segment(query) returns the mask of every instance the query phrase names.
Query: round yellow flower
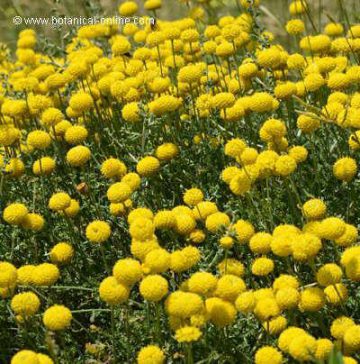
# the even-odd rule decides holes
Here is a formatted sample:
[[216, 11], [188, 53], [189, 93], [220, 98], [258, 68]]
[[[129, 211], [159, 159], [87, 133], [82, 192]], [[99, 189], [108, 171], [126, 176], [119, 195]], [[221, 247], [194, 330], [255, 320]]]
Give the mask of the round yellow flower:
[[342, 340], [347, 330], [355, 325], [354, 321], [350, 318], [345, 316], [340, 316], [332, 322], [330, 329], [331, 334], [335, 339]]
[[345, 223], [342, 219], [334, 217], [330, 217], [321, 221], [320, 229], [320, 233], [323, 238], [330, 240], [334, 240], [340, 238], [340, 236], [342, 236], [345, 231], [346, 227]]
[[160, 163], [158, 159], [154, 157], [150, 156], [146, 157], [145, 157], [139, 161], [136, 167], [136, 171], [138, 172], [140, 176], [150, 176], [157, 172], [158, 171], [160, 167]]
[[31, 292], [25, 292], [17, 294], [12, 298], [11, 303], [11, 308], [14, 312], [14, 313], [22, 316], [23, 317], [27, 317], [32, 316], [36, 313], [37, 313], [40, 307], [40, 301], [38, 297], [35, 293]]
[[134, 15], [137, 11], [138, 10], [138, 6], [136, 2], [134, 1], [124, 1], [119, 7], [119, 13], [121, 16], [128, 17]]
[[56, 165], [55, 160], [51, 157], [42, 157], [34, 162], [32, 169], [34, 174], [37, 175], [47, 175], [51, 174], [54, 170]]
[[293, 35], [297, 35], [303, 33], [305, 29], [305, 26], [302, 20], [298, 19], [295, 19], [288, 21], [286, 25], [286, 30], [289, 34]]
[[71, 203], [71, 199], [69, 195], [67, 193], [63, 192], [59, 192], [52, 195], [49, 201], [48, 206], [51, 210], [57, 211], [61, 211], [64, 210], [69, 207]]
[[329, 263], [324, 265], [320, 268], [316, 274], [316, 278], [318, 283], [322, 286], [326, 286], [333, 285], [340, 282], [342, 275], [343, 274], [341, 269], [337, 264], [333, 263]]
[[43, 149], [47, 148], [51, 144], [51, 140], [50, 136], [47, 132], [38, 130], [37, 131], [33, 131], [28, 134], [27, 139], [27, 144], [32, 147], [36, 149]]
[[20, 225], [25, 218], [28, 214], [28, 210], [26, 206], [24, 204], [18, 203], [14, 203], [9, 205], [4, 209], [3, 214], [3, 219], [8, 223], [12, 225]]
[[200, 330], [196, 327], [192, 326], [185, 326], [175, 331], [177, 332], [175, 334], [175, 339], [180, 343], [185, 342], [189, 342], [198, 341], [202, 334]]
[[315, 287], [310, 287], [301, 292], [300, 297], [300, 299], [299, 308], [304, 311], [315, 312], [320, 310], [325, 304], [325, 295], [323, 291], [319, 288]]
[[21, 350], [14, 355], [11, 360], [11, 364], [40, 364], [37, 354], [35, 352], [28, 350]]
[[204, 198], [204, 194], [203, 193], [200, 189], [196, 188], [193, 188], [186, 190], [183, 196], [183, 199], [186, 205], [191, 206], [195, 206], [201, 202], [202, 202]]
[[326, 213], [326, 206], [324, 202], [322, 200], [318, 199], [311, 199], [306, 202], [305, 203], [302, 208], [303, 215], [308, 219], [319, 219], [323, 218]]
[[168, 284], [167, 280], [159, 275], [149, 275], [142, 280], [139, 287], [140, 293], [146, 300], [153, 302], [157, 302], [164, 298], [168, 291]]
[[230, 325], [235, 321], [236, 317], [236, 310], [232, 303], [229, 302], [217, 297], [213, 297], [207, 299], [205, 303], [206, 308], [206, 312], [210, 319], [213, 324], [221, 328]]
[[114, 158], [108, 158], [102, 163], [101, 168], [101, 172], [105, 177], [110, 179], [113, 178], [120, 178], [126, 174], [127, 169], [124, 163], [118, 159]]
[[121, 259], [117, 261], [113, 268], [113, 274], [119, 283], [122, 283], [130, 286], [141, 280], [142, 276], [142, 271], [140, 263], [136, 259], [126, 258], [125, 259]]
[[50, 254], [50, 260], [55, 264], [66, 264], [70, 262], [74, 254], [74, 249], [69, 243], [63, 242], [57, 244], [51, 249]]
[[262, 321], [268, 321], [270, 318], [279, 316], [280, 312], [280, 309], [275, 299], [271, 298], [264, 298], [259, 300], [256, 304], [254, 311], [255, 315]]
[[305, 334], [294, 338], [291, 342], [289, 346], [289, 354], [295, 359], [299, 361], [307, 361], [312, 359], [315, 355], [317, 347], [317, 343], [316, 339], [311, 336], [307, 334]]
[[161, 161], [168, 161], [174, 158], [179, 154], [179, 150], [178, 146], [173, 143], [165, 143], [157, 147], [155, 154], [157, 158]]
[[168, 252], [164, 249], [154, 249], [146, 255], [145, 260], [143, 266], [143, 271], [146, 273], [162, 273], [168, 270], [170, 266], [170, 262], [171, 256], [169, 252]]
[[86, 230], [86, 236], [89, 241], [93, 243], [102, 243], [109, 239], [109, 238], [111, 234], [111, 229], [110, 225], [106, 222], [105, 221], [95, 220], [87, 225]]
[[218, 231], [222, 228], [225, 228], [230, 225], [230, 219], [228, 215], [224, 213], [220, 212], [216, 212], [216, 213], [210, 215], [206, 218], [205, 225], [208, 231], [214, 233]]
[[64, 137], [67, 143], [74, 145], [80, 144], [84, 142], [88, 135], [88, 132], [86, 128], [80, 125], [75, 125], [68, 128], [67, 128], [65, 132]]
[[58, 280], [60, 276], [60, 272], [57, 266], [53, 264], [49, 263], [43, 263], [39, 265], [38, 265], [33, 269], [31, 279], [32, 283], [38, 286], [50, 286], [54, 284]]
[[182, 318], [188, 318], [192, 316], [201, 312], [204, 307], [203, 302], [200, 296], [194, 293], [185, 292], [179, 291], [175, 291], [169, 295], [165, 302], [165, 307], [168, 314], [174, 316]]
[[66, 307], [62, 305], [53, 305], [44, 312], [43, 318], [43, 322], [46, 328], [52, 331], [58, 331], [63, 330], [69, 327], [71, 323], [72, 318], [72, 314], [70, 310]]
[[348, 157], [343, 157], [345, 158], [338, 159], [333, 166], [333, 172], [336, 178], [342, 181], [349, 182], [354, 178], [357, 172], [357, 165], [356, 161], [352, 158]]
[[99, 289], [99, 293], [101, 300], [102, 300], [110, 305], [118, 305], [124, 302], [128, 299], [130, 292], [129, 288], [124, 284], [119, 282], [115, 277], [111, 276], [104, 279], [100, 284]]
[[333, 305], [338, 305], [342, 303], [347, 300], [348, 296], [348, 291], [345, 285], [340, 283], [336, 283], [338, 284], [327, 286], [324, 290], [324, 291], [326, 298], [327, 302], [328, 302]]
[[72, 166], [76, 167], [80, 167], [87, 163], [91, 157], [91, 152], [89, 148], [85, 146], [80, 145], [72, 148], [67, 152], [66, 157], [67, 162]]
[[216, 296], [229, 301], [235, 301], [239, 294], [245, 291], [246, 287], [245, 282], [241, 278], [234, 275], [229, 274], [225, 274], [218, 280], [214, 294]]
[[[17, 269], [17, 280], [18, 284], [27, 285], [33, 284], [32, 283], [32, 277], [35, 266], [33, 265], [24, 265]], [[0, 285], [1, 287], [1, 283]]]
[[265, 276], [271, 273], [274, 269], [274, 264], [273, 260], [270, 259], [265, 257], [261, 257], [254, 260], [252, 264], [251, 269], [252, 273], [257, 276]]
[[269, 364], [267, 363], [279, 364], [283, 363], [283, 357], [280, 351], [279, 352], [276, 348], [269, 346], [264, 346], [262, 347], [256, 351], [255, 356], [255, 364]]
[[113, 184], [108, 188], [107, 193], [107, 197], [111, 203], [119, 203], [129, 199], [132, 193], [132, 189], [131, 188], [127, 183], [123, 182], [118, 182]]
[[235, 302], [236, 309], [240, 312], [244, 314], [247, 314], [252, 313], [255, 307], [256, 303], [255, 294], [251, 291], [247, 291], [242, 293], [237, 297], [237, 298]]
[[142, 348], [139, 352], [137, 356], [137, 363], [140, 364], [163, 364], [165, 361], [165, 356], [163, 352], [158, 346], [153, 345], [149, 345], [147, 346]]
[[254, 234], [255, 230], [253, 226], [249, 221], [243, 220], [238, 220], [233, 226], [234, 229], [236, 233], [237, 240], [242, 244], [248, 242]]
[[360, 325], [354, 325], [347, 329], [345, 332], [343, 339], [346, 349], [352, 351], [356, 351], [360, 349]]

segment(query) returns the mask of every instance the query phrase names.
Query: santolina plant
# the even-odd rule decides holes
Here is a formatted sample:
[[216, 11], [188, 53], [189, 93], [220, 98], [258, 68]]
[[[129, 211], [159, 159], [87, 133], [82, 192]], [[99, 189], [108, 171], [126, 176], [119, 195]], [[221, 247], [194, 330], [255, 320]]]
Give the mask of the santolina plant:
[[[258, 1], [235, 0], [237, 11], [218, 17], [211, 1], [184, 1], [188, 14], [179, 20], [120, 24], [110, 22], [80, 27], [68, 43], [54, 55], [39, 44], [34, 29], [21, 30], [14, 56], [4, 47], [0, 56], [0, 165], [1, 253], [0, 272], [0, 362], [17, 364], [86, 363], [249, 363], [262, 364], [303, 363], [356, 364], [360, 357], [359, 287], [360, 275], [360, 247], [358, 243], [359, 209], [357, 199], [360, 190], [358, 171], [360, 140], [360, 25], [353, 21], [346, 2], [338, 1], [339, 16], [330, 16], [328, 22], [314, 16], [313, 4], [305, 0], [289, 1], [289, 19], [283, 26], [293, 46], [284, 46], [262, 24], [261, 12], [267, 9]], [[139, 3], [124, 0], [119, 6], [119, 16], [140, 15]], [[142, 6], [152, 17], [164, 5], [160, 0], [146, 0]]]

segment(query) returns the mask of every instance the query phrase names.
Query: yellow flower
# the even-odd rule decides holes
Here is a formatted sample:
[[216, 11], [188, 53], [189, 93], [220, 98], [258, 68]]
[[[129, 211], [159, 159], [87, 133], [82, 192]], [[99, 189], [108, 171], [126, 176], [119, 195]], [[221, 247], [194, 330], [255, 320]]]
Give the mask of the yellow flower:
[[345, 285], [340, 283], [338, 283], [334, 285], [331, 285], [325, 288], [324, 291], [326, 298], [329, 303], [334, 305], [338, 305], [347, 300], [348, 296], [348, 291]]
[[51, 249], [50, 254], [50, 260], [55, 264], [66, 264], [70, 262], [74, 254], [74, 249], [69, 243], [63, 242], [57, 244]]
[[235, 321], [236, 317], [236, 310], [232, 303], [229, 302], [217, 297], [208, 298], [205, 302], [206, 310], [211, 322], [215, 325], [219, 327], [223, 327], [227, 326], [231, 324]]
[[297, 164], [295, 160], [295, 159], [288, 155], [282, 155], [276, 160], [275, 167], [275, 173], [283, 177], [287, 176], [294, 172], [296, 170]]
[[76, 167], [80, 167], [84, 165], [84, 164], [88, 162], [91, 156], [91, 152], [89, 148], [84, 146], [75, 146], [68, 151], [66, 155], [66, 159], [68, 163], [72, 166]]
[[326, 286], [333, 285], [340, 282], [340, 281], [342, 277], [342, 271], [340, 267], [334, 263], [329, 263], [324, 265], [320, 268], [316, 274], [316, 278], [318, 283], [322, 286]]
[[129, 103], [124, 105], [122, 109], [122, 116], [125, 121], [131, 123], [136, 123], [140, 121], [141, 119], [140, 113], [140, 109], [137, 102], [131, 102]]
[[72, 318], [72, 314], [70, 310], [66, 307], [62, 305], [53, 305], [44, 312], [43, 318], [43, 322], [46, 328], [52, 331], [58, 331], [63, 330], [69, 327], [71, 323]]
[[109, 238], [111, 234], [111, 230], [110, 226], [107, 222], [98, 220], [95, 220], [87, 225], [86, 230], [86, 236], [89, 241], [93, 243], [102, 243], [109, 239]]
[[[32, 282], [32, 277], [35, 266], [33, 265], [24, 265], [17, 269], [17, 280], [18, 284], [26, 285], [30, 285]], [[1, 283], [0, 285], [1, 287]]]
[[234, 229], [236, 233], [237, 240], [242, 244], [248, 242], [254, 234], [255, 232], [253, 225], [248, 221], [244, 220], [238, 220], [233, 226]]
[[27, 144], [33, 148], [38, 149], [43, 149], [47, 148], [51, 144], [51, 140], [50, 136], [47, 132], [38, 130], [37, 131], [33, 131], [28, 134], [27, 139]]
[[325, 304], [325, 295], [323, 291], [319, 288], [315, 287], [310, 287], [302, 291], [300, 295], [300, 299], [299, 308], [303, 311], [315, 312], [320, 310]]
[[137, 12], [138, 8], [138, 6], [136, 2], [134, 1], [124, 1], [119, 7], [119, 14], [122, 16], [126, 17], [131, 16]]
[[338, 23], [329, 23], [325, 26], [324, 30], [325, 34], [326, 34], [330, 36], [340, 36], [344, 31], [342, 24]]
[[161, 300], [168, 292], [168, 284], [167, 280], [159, 275], [149, 275], [142, 280], [139, 287], [140, 293], [146, 300], [153, 302], [157, 302]]
[[230, 225], [230, 219], [228, 215], [224, 213], [220, 212], [216, 212], [216, 213], [210, 215], [206, 218], [205, 225], [207, 229], [208, 230], [213, 233], [218, 232], [221, 228], [225, 228]]
[[334, 217], [330, 217], [321, 221], [320, 229], [320, 233], [323, 238], [330, 240], [334, 240], [339, 238], [345, 232], [346, 226], [343, 220], [339, 218]]
[[128, 199], [131, 195], [132, 191], [130, 187], [127, 183], [123, 182], [119, 182], [112, 184], [107, 191], [107, 197], [111, 203], [119, 203], [124, 201]]
[[315, 354], [315, 358], [319, 360], [326, 360], [329, 356], [331, 352], [333, 349], [334, 344], [328, 339], [324, 338], [317, 340], [317, 348]]
[[256, 303], [255, 294], [251, 291], [247, 291], [242, 293], [237, 297], [237, 298], [235, 302], [236, 309], [240, 312], [244, 314], [247, 314], [252, 313], [255, 307]]
[[303, 33], [305, 29], [305, 26], [302, 20], [298, 19], [295, 19], [288, 21], [286, 25], [286, 30], [289, 34], [293, 35], [297, 35]]
[[101, 300], [102, 300], [110, 305], [118, 305], [124, 302], [128, 299], [130, 291], [128, 287], [124, 284], [119, 282], [115, 277], [111, 276], [104, 279], [100, 284], [99, 289], [99, 293]]
[[157, 147], [155, 154], [157, 158], [161, 161], [168, 161], [176, 157], [179, 153], [179, 149], [176, 144], [170, 143], [165, 143]]
[[271, 298], [265, 298], [258, 300], [254, 309], [254, 314], [255, 312], [256, 317], [262, 321], [266, 321], [274, 317], [279, 316], [280, 312], [280, 309], [275, 299]]
[[9, 205], [4, 209], [3, 214], [3, 219], [8, 223], [12, 225], [20, 225], [28, 214], [28, 210], [26, 206], [24, 204], [18, 203], [14, 203]]
[[144, 4], [144, 8], [147, 10], [155, 10], [161, 7], [162, 3], [162, 1], [160, 0], [146, 0]]
[[283, 363], [283, 357], [280, 351], [279, 352], [276, 348], [269, 346], [264, 346], [262, 347], [256, 351], [255, 356], [255, 364], [269, 364], [267, 363], [279, 364]]
[[31, 283], [38, 286], [50, 286], [54, 284], [58, 280], [60, 276], [60, 272], [57, 266], [53, 264], [47, 263], [43, 263], [41, 264], [36, 266], [33, 270], [31, 276]]
[[343, 339], [345, 346], [346, 349], [352, 351], [356, 351], [360, 349], [360, 325], [354, 325], [347, 329], [345, 332]]
[[213, 275], [211, 273], [205, 272], [196, 272], [189, 278], [188, 283], [188, 288], [190, 292], [196, 293], [202, 295], [206, 295], [210, 294], [215, 290], [217, 282], [217, 278]]
[[17, 278], [17, 271], [15, 267], [11, 263], [5, 262], [0, 262], [0, 287], [3, 288], [11, 287], [15, 286]]
[[124, 163], [118, 159], [114, 158], [108, 158], [102, 163], [101, 168], [101, 172], [105, 177], [110, 179], [113, 178], [120, 178], [126, 174], [127, 170], [127, 169]]
[[246, 286], [244, 281], [240, 277], [233, 275], [229, 274], [225, 274], [218, 280], [214, 294], [216, 296], [229, 301], [235, 301], [239, 294], [246, 290]]
[[56, 165], [55, 160], [51, 157], [43, 157], [35, 161], [32, 167], [33, 173], [36, 175], [47, 175], [51, 174], [54, 170]]
[[70, 144], [75, 145], [80, 144], [84, 142], [88, 135], [88, 132], [86, 128], [80, 125], [75, 125], [67, 128], [64, 135], [65, 140]]
[[168, 270], [170, 266], [170, 262], [171, 256], [169, 252], [168, 252], [164, 249], [154, 249], [146, 255], [143, 267], [144, 272], [149, 273], [162, 273]]
[[299, 361], [307, 361], [312, 359], [315, 355], [317, 347], [317, 343], [316, 339], [311, 336], [307, 334], [305, 334], [294, 338], [291, 342], [289, 348], [289, 354], [295, 359]]
[[163, 352], [158, 346], [153, 345], [149, 345], [147, 346], [142, 348], [139, 352], [137, 356], [137, 363], [140, 364], [163, 364], [165, 361], [165, 356]]
[[164, 95], [166, 96], [161, 96], [158, 98], [149, 103], [148, 105], [150, 112], [157, 116], [161, 116], [165, 114], [165, 113], [169, 113], [174, 111], [178, 109], [181, 105], [182, 104], [182, 100], [173, 96], [169, 95]]
[[198, 341], [202, 334], [200, 330], [196, 327], [192, 326], [185, 326], [181, 328], [177, 330], [176, 329], [175, 338], [179, 343], [185, 342], [189, 342]]
[[257, 58], [258, 62], [262, 67], [267, 68], [271, 68], [275, 69], [279, 66], [281, 61], [279, 49], [277, 49], [274, 47], [270, 47], [270, 48], [260, 51]]
[[125, 259], [121, 259], [117, 261], [113, 268], [113, 274], [117, 281], [128, 286], [130, 286], [141, 280], [142, 276], [142, 271], [140, 263], [136, 259], [126, 258]]
[[174, 316], [181, 318], [188, 318], [194, 315], [202, 312], [204, 307], [203, 302], [200, 296], [194, 293], [185, 292], [179, 291], [175, 291], [169, 295], [165, 302], [165, 307], [168, 314]]
[[136, 170], [139, 174], [141, 176], [150, 176], [157, 172], [158, 171], [160, 167], [160, 163], [158, 159], [154, 157], [150, 156], [147, 156], [142, 159], [137, 163]]
[[28, 350], [21, 350], [14, 355], [11, 360], [11, 364], [40, 364], [38, 358], [37, 354], [35, 352]]
[[252, 264], [251, 269], [252, 273], [257, 276], [265, 276], [269, 274], [273, 271], [274, 267], [274, 261], [270, 259], [265, 257], [261, 257], [254, 260]]
[[342, 181], [349, 182], [354, 178], [357, 172], [357, 165], [356, 161], [352, 158], [348, 157], [343, 157], [345, 158], [338, 159], [333, 166], [333, 172], [336, 178]]
[[300, 294], [297, 290], [296, 288], [289, 287], [285, 287], [280, 289], [276, 292], [275, 298], [277, 303], [282, 310], [295, 308], [298, 304], [300, 299]]
[[350, 318], [345, 316], [340, 316], [332, 322], [330, 329], [331, 334], [334, 338], [339, 340], [343, 339], [344, 336], [347, 330], [355, 325], [354, 321]]
[[318, 199], [311, 199], [304, 203], [304, 204], [302, 208], [303, 215], [308, 219], [319, 219], [323, 218], [326, 213], [326, 206], [324, 202], [322, 200]]
[[31, 292], [25, 292], [17, 294], [12, 298], [11, 303], [11, 309], [15, 312], [13, 313], [18, 314], [23, 317], [27, 317], [32, 316], [36, 313], [37, 313], [40, 307], [40, 301], [38, 297], [35, 293]]

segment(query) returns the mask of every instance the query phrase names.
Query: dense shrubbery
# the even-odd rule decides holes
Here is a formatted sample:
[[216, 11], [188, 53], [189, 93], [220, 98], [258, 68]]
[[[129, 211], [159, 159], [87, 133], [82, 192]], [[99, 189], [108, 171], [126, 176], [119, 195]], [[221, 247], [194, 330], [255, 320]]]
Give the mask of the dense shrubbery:
[[[343, 19], [327, 23], [320, 33], [306, 0], [290, 2], [289, 11], [293, 18], [285, 25], [297, 48], [286, 50], [269, 31], [262, 29], [257, 1], [239, 0], [239, 13], [221, 17], [211, 24], [206, 14], [213, 14], [207, 0], [189, 4], [189, 17], [174, 21], [158, 20], [155, 25], [137, 26], [131, 23], [121, 27], [110, 23], [82, 27], [59, 56], [52, 57], [38, 47], [35, 32], [29, 28], [20, 33], [14, 60], [5, 49], [1, 55], [0, 124], [1, 201], [0, 324], [1, 361], [16, 364], [86, 363], [237, 363], [276, 364], [284, 362], [358, 363], [360, 347], [359, 303], [360, 248], [358, 244], [359, 204], [358, 152], [360, 148], [360, 25], [352, 24], [345, 5], [339, 4]], [[136, 3], [128, 0], [119, 6], [121, 16], [131, 16], [139, 10]], [[147, 0], [144, 7], [152, 15], [161, 5], [161, 0]]]

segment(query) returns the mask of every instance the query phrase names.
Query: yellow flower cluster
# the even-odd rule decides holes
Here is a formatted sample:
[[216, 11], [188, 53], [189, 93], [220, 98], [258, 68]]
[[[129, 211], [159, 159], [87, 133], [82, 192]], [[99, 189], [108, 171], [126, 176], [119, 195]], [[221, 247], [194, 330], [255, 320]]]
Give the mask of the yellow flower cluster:
[[200, 0], [179, 1], [185, 15], [177, 20], [160, 20], [161, 8], [168, 6], [162, 0], [128, 1], [119, 3], [118, 14], [140, 20], [118, 25], [114, 19], [81, 27], [64, 39], [65, 47], [42, 48], [33, 29], [20, 31], [14, 56], [0, 46], [0, 208], [2, 219], [0, 253], [1, 359], [12, 364], [43, 364], [76, 362], [160, 364], [167, 362], [204, 362], [272, 364], [307, 362], [356, 364], [360, 357], [360, 331], [358, 297], [360, 278], [360, 249], [358, 241], [359, 206], [356, 201], [359, 191], [358, 169], [360, 144], [360, 26], [344, 1], [337, 1], [338, 10], [327, 24], [322, 14], [314, 18], [314, 4], [306, 0], [290, 0], [286, 22], [287, 42], [280, 40], [261, 25], [261, 11], [269, 13], [259, 0], [236, 0], [233, 5], [225, 4], [219, 17], [216, 1]]

